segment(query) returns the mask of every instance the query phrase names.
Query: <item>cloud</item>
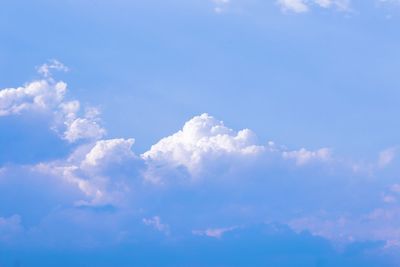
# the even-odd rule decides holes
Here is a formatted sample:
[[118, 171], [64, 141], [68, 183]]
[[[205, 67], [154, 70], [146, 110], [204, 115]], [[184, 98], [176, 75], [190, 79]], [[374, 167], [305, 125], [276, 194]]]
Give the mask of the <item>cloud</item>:
[[52, 82], [45, 80], [40, 80], [29, 83], [23, 87], [13, 88], [8, 88], [0, 90], [0, 116], [5, 116], [14, 114], [18, 114], [24, 111], [45, 111], [56, 107], [60, 104], [64, 97], [68, 86], [63, 82], [52, 83]]
[[133, 139], [110, 139], [97, 141], [93, 144], [84, 145], [75, 150], [68, 159], [39, 164], [33, 167], [33, 171], [57, 177], [75, 186], [86, 195], [86, 199], [80, 199], [75, 201], [75, 205], [88, 205], [121, 204], [124, 194], [130, 191], [128, 176], [135, 176], [138, 168], [138, 157], [132, 152]]
[[94, 139], [94, 140], [102, 138], [106, 132], [99, 124], [97, 119], [85, 118], [77, 118], [71, 121], [65, 121], [67, 128], [64, 134], [64, 138], [70, 142], [74, 142], [78, 140], [85, 139]]
[[[335, 266], [348, 267], [359, 266], [372, 267], [393, 266], [388, 259], [379, 255], [384, 245], [378, 242], [363, 242], [355, 243], [339, 251], [326, 239], [314, 236], [307, 232], [297, 233], [284, 224], [262, 224], [250, 225], [229, 231], [220, 238], [190, 234], [173, 240], [169, 235], [160, 235], [154, 239], [149, 239], [145, 242], [133, 242], [117, 246], [101, 248], [93, 248], [89, 238], [86, 249], [53, 250], [48, 248], [40, 250], [33, 249], [23, 253], [17, 250], [8, 250], [5, 265], [9, 265], [17, 260], [25, 265], [32, 266], [112, 266], [130, 266], [232, 266], [236, 267], [253, 266], [285, 266], [289, 267], [302, 266]], [[87, 219], [96, 219], [95, 215], [88, 218], [81, 218], [81, 222]], [[80, 232], [80, 236], [87, 236], [87, 232]], [[111, 220], [106, 221], [114, 227]], [[61, 221], [62, 225], [72, 227], [72, 225], [66, 225]], [[95, 231], [88, 227], [87, 231]], [[48, 255], [44, 261], [43, 255]], [[57, 233], [58, 236], [64, 233]]]
[[195, 230], [191, 232], [196, 235], [201, 235], [216, 238], [222, 238], [224, 234], [230, 231], [234, 230], [239, 227], [227, 227], [225, 228], [212, 228], [204, 230]]
[[400, 248], [400, 246], [395, 245], [400, 243], [400, 232], [397, 227], [399, 222], [399, 207], [392, 205], [372, 210], [364, 214], [356, 216], [353, 214], [342, 215], [335, 218], [324, 218], [323, 214], [316, 216], [298, 218], [288, 223], [292, 228], [298, 231], [308, 230], [314, 235], [323, 237], [329, 240], [337, 241], [338, 244], [348, 244], [357, 241], [363, 241], [367, 240], [372, 241], [378, 241], [383, 243], [385, 248], [387, 249], [391, 248], [396, 250]]
[[378, 167], [383, 168], [391, 164], [395, 157], [396, 156], [397, 148], [389, 148], [385, 150], [381, 152], [380, 151], [378, 162]]
[[216, 13], [220, 13], [224, 12], [227, 7], [230, 3], [232, 1], [228, 0], [213, 0], [211, 1], [215, 4], [214, 11]]
[[256, 155], [263, 151], [264, 147], [256, 145], [256, 139], [254, 134], [251, 130], [246, 129], [236, 132], [228, 128], [220, 121], [207, 114], [203, 114], [193, 118], [187, 122], [180, 131], [168, 137], [161, 139], [157, 144], [153, 145], [149, 151], [145, 152], [142, 156], [146, 161], [153, 161], [165, 163], [174, 166], [183, 166], [187, 168], [190, 173], [194, 174], [200, 171], [205, 161], [212, 161], [213, 158], [217, 157], [230, 155], [235, 156], [247, 156]]
[[166, 234], [169, 234], [169, 226], [165, 224], [161, 223], [161, 220], [159, 216], [155, 216], [151, 218], [143, 218], [142, 220], [145, 225], [150, 226], [152, 227], [158, 231], [162, 232]]
[[[353, 163], [337, 158], [328, 147], [312, 150], [306, 148], [292, 149], [271, 142], [260, 142], [250, 129], [237, 130], [229, 128], [221, 121], [205, 113], [188, 120], [180, 130], [158, 141], [147, 151], [140, 155], [134, 154], [134, 138], [104, 139], [105, 130], [100, 126], [100, 114], [96, 108], [82, 108], [79, 101], [66, 99], [66, 83], [54, 81], [50, 76], [22, 87], [0, 92], [3, 113], [2, 117], [10, 120], [35, 119], [41, 113], [61, 139], [77, 143], [71, 147], [69, 153], [23, 164], [11, 161], [0, 168], [0, 232], [6, 241], [13, 239], [28, 247], [46, 246], [53, 249], [62, 245], [66, 248], [102, 248], [131, 245], [147, 253], [155, 251], [142, 246], [147, 243], [150, 248], [157, 248], [160, 256], [164, 255], [171, 266], [192, 266], [193, 258], [182, 258], [182, 262], [170, 262], [170, 255], [188, 247], [203, 249], [196, 259], [204, 257], [204, 266], [249, 266], [241, 257], [253, 260], [251, 266], [271, 264], [282, 266], [282, 254], [298, 256], [300, 251], [304, 257], [295, 258], [309, 266], [310, 256], [314, 262], [333, 261], [333, 266], [354, 266], [354, 262], [367, 263], [364, 252], [372, 250], [379, 256], [397, 247], [400, 237], [397, 227], [399, 220], [397, 199], [399, 195], [398, 182], [392, 178], [393, 173], [388, 174], [374, 162], [369, 175], [352, 170]], [[340, 253], [332, 249], [332, 242], [344, 242], [346, 246], [356, 246], [357, 258], [350, 261]], [[393, 163], [395, 151], [389, 148], [380, 154], [379, 166], [383, 167]], [[51, 146], [38, 146], [36, 150], [54, 150]], [[151, 265], [148, 258], [141, 258], [143, 265]], [[215, 255], [223, 255], [220, 262], [206, 259], [217, 259]], [[268, 222], [259, 227], [250, 226], [260, 222]], [[35, 136], [27, 132], [28, 137], [35, 141]], [[243, 251], [243, 244], [252, 249]], [[22, 132], [22, 126], [13, 130]]]
[[331, 153], [330, 149], [326, 148], [322, 148], [317, 150], [318, 151], [309, 151], [304, 148], [301, 149], [296, 151], [284, 151], [283, 154], [283, 158], [288, 159], [294, 159], [298, 165], [303, 165], [313, 161], [329, 161], [331, 158]]
[[85, 157], [81, 165], [84, 167], [104, 167], [112, 163], [119, 163], [125, 160], [130, 159], [135, 159], [136, 157], [132, 150], [132, 147], [134, 143], [134, 139], [113, 139], [109, 140], [103, 140], [97, 141], [95, 145]]
[[69, 68], [62, 63], [55, 59], [51, 60], [49, 60], [49, 62], [42, 65], [37, 68], [38, 73], [42, 75], [47, 78], [51, 77], [52, 73], [50, 72], [53, 70], [67, 72], [69, 71]]
[[344, 11], [349, 11], [350, 9], [350, 0], [278, 0], [277, 3], [281, 8], [284, 11], [289, 11], [297, 13], [305, 13], [309, 11], [314, 6], [316, 6], [322, 8], [336, 8], [337, 10]]
[[247, 129], [236, 131], [225, 126], [224, 123], [207, 114], [203, 114], [194, 117], [186, 122], [181, 130], [160, 140], [141, 156], [148, 167], [143, 173], [147, 181], [160, 184], [183, 181], [196, 182], [213, 179], [220, 179], [228, 174], [232, 176], [231, 172], [248, 169], [256, 170], [260, 172], [267, 172], [274, 165], [289, 164], [293, 162], [300, 167], [317, 162], [327, 164], [331, 161], [331, 151], [325, 147], [312, 152], [306, 149], [290, 150], [282, 146], [278, 146], [273, 141], [265, 145], [258, 143], [256, 135], [251, 130]]
[[7, 218], [1, 217], [0, 218], [0, 245], [1, 243], [5, 243], [9, 244], [14, 242], [17, 237], [18, 236], [23, 232], [23, 228], [21, 224], [21, 219], [19, 215], [14, 215]]
[[348, 11], [350, 7], [350, 0], [314, 0], [314, 3], [319, 6], [323, 8], [328, 8], [335, 7], [339, 10], [344, 11]]
[[[59, 245], [74, 237], [73, 246], [101, 247], [107, 244], [128, 244], [134, 240], [139, 243], [154, 242], [153, 247], [172, 240], [194, 240], [194, 246], [201, 246], [203, 241], [190, 236], [220, 240], [221, 254], [228, 248], [236, 251], [239, 247], [228, 245], [245, 243], [252, 247], [263, 247], [268, 250], [288, 234], [292, 237], [288, 244], [308, 245], [299, 239], [302, 231], [311, 230], [310, 240], [319, 240], [329, 247], [329, 240], [335, 240], [342, 235], [347, 237], [346, 242], [353, 242], [371, 237], [385, 241], [381, 247], [395, 243], [397, 236], [390, 233], [396, 229], [390, 228], [383, 234], [382, 219], [367, 224], [361, 222], [372, 215], [335, 220], [335, 215], [357, 210], [352, 202], [353, 197], [357, 198], [365, 191], [359, 188], [365, 181], [358, 182], [347, 173], [330, 173], [322, 166], [336, 164], [329, 150], [325, 149], [310, 151], [306, 149], [290, 150], [270, 142], [265, 145], [259, 145], [253, 133], [248, 129], [237, 131], [229, 128], [222, 122], [205, 113], [188, 120], [180, 131], [161, 140], [139, 158], [132, 150], [134, 139], [109, 139], [86, 143], [78, 146], [69, 157], [22, 168], [22, 173], [5, 168], [0, 181], [12, 184], [2, 188], [12, 193], [12, 186], [31, 189], [38, 188], [40, 192], [29, 194], [46, 196], [45, 203], [52, 203], [48, 207], [35, 203], [42, 208], [41, 214], [30, 230], [26, 229], [23, 241], [30, 240], [29, 244], [47, 243]], [[300, 233], [295, 235], [290, 229], [274, 234], [274, 227], [266, 228], [273, 233], [261, 238], [263, 232], [251, 231], [243, 236], [237, 227], [217, 225], [245, 225], [238, 227], [246, 229], [246, 225], [263, 220], [286, 221]], [[204, 183], [180, 184], [173, 180], [166, 186], [146, 182], [146, 175], [153, 175], [148, 170], [161, 164], [168, 166], [157, 173], [163, 180], [170, 176], [200, 176]], [[245, 255], [255, 258], [253, 266], [278, 259], [275, 251], [265, 258], [263, 253], [256, 251]], [[166, 234], [166, 240], [138, 233], [141, 224]], [[30, 220], [30, 213], [21, 208], [18, 212], [21, 220]], [[343, 260], [342, 255], [329, 248], [332, 260]], [[17, 177], [31, 177], [28, 183], [21, 178], [13, 186], [11, 172]], [[160, 253], [166, 253], [170, 249], [176, 253], [176, 243], [172, 248], [160, 247]], [[20, 201], [22, 207], [35, 207], [33, 203]], [[223, 255], [222, 262], [232, 264], [236, 262]], [[322, 209], [326, 209], [326, 215], [322, 216], [317, 213]], [[179, 241], [179, 246], [187, 246], [186, 241]], [[246, 266], [245, 262], [238, 261], [237, 266]], [[219, 262], [205, 262], [212, 265], [218, 266]], [[2, 200], [6, 195], [0, 190]], [[370, 208], [366, 203], [361, 209]], [[338, 201], [353, 205], [341, 205]], [[167, 220], [168, 226], [160, 219]], [[74, 103], [69, 106], [74, 111]], [[209, 247], [209, 243], [200, 249]]]
[[100, 126], [99, 113], [97, 109], [89, 107], [83, 115], [80, 114], [80, 104], [78, 100], [66, 101], [67, 87], [67, 83], [60, 81], [55, 81], [51, 75], [51, 70], [59, 70], [66, 71], [68, 68], [58, 61], [52, 61], [48, 64], [45, 64], [38, 68], [38, 72], [42, 74], [43, 78], [38, 80], [32, 81], [21, 87], [15, 88], [6, 88], [0, 90], [0, 117], [25, 114], [29, 113], [38, 114], [49, 114], [53, 124], [52, 128], [62, 136], [66, 140], [72, 143], [84, 139], [100, 139], [105, 135], [106, 131]]
[[278, 0], [277, 2], [280, 7], [285, 11], [291, 11], [297, 13], [304, 13], [309, 11], [309, 7], [308, 6], [305, 2], [304, 0]]

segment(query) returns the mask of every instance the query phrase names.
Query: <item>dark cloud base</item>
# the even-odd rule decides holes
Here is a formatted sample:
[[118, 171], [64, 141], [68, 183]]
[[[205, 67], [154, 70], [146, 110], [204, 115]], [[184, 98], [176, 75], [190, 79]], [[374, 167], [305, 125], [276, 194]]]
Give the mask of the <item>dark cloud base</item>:
[[223, 267], [234, 266], [297, 267], [301, 266], [310, 267], [353, 267], [357, 266], [372, 267], [395, 266], [382, 257], [379, 252], [383, 244], [379, 242], [354, 243], [343, 249], [335, 249], [330, 242], [325, 239], [311, 235], [307, 232], [296, 233], [286, 226], [279, 224], [261, 224], [248, 227], [243, 227], [227, 232], [220, 238], [194, 235], [190, 233], [183, 237], [167, 237], [157, 232], [149, 233], [152, 237], [147, 236], [144, 242], [140, 241], [133, 241], [129, 244], [93, 249], [68, 250], [62, 251], [51, 249], [38, 248], [22, 250], [3, 249], [0, 255], [0, 266], [9, 267], [29, 267], [72, 266], [76, 267], [93, 266], [99, 267], [158, 266], [184, 266], [203, 267], [208, 266]]

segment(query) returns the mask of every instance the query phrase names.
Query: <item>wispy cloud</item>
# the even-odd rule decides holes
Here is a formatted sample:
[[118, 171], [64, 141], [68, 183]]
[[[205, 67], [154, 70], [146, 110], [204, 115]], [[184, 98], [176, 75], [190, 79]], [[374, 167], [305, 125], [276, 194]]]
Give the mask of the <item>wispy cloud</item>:
[[277, 3], [281, 8], [284, 11], [286, 11], [298, 13], [305, 13], [309, 11], [314, 7], [327, 8], [334, 8], [341, 11], [346, 11], [350, 10], [350, 0], [278, 0]]

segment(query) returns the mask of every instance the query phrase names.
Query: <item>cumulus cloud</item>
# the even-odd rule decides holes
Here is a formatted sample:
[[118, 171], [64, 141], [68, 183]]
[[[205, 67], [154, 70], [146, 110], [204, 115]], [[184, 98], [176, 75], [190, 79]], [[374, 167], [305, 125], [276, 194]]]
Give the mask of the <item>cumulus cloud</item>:
[[203, 114], [193, 118], [187, 122], [180, 131], [168, 137], [161, 139], [157, 144], [153, 145], [149, 151], [145, 152], [141, 157], [147, 161], [153, 161], [166, 163], [175, 166], [184, 166], [193, 174], [199, 171], [204, 163], [215, 157], [227, 155], [244, 156], [248, 156], [255, 155], [263, 151], [264, 147], [256, 145], [256, 140], [255, 135], [251, 130], [246, 129], [236, 132], [226, 127], [222, 122], [207, 114]]
[[127, 159], [133, 159], [136, 157], [132, 150], [132, 147], [134, 143], [134, 139], [112, 139], [110, 140], [103, 140], [97, 141], [95, 145], [85, 157], [82, 163], [82, 166], [87, 167], [103, 167], [108, 165], [111, 163], [122, 162]]
[[67, 128], [67, 129], [64, 133], [64, 138], [70, 142], [74, 142], [81, 139], [99, 139], [105, 135], [105, 130], [99, 126], [98, 122], [95, 120], [91, 120], [87, 118], [77, 118], [71, 122], [66, 122]]
[[[247, 129], [236, 131], [225, 126], [224, 123], [207, 114], [203, 114], [194, 117], [185, 123], [182, 129], [175, 133], [162, 139], [154, 145], [146, 152], [141, 155], [142, 159], [146, 162], [148, 168], [144, 173], [145, 178], [149, 181], [156, 183], [164, 183], [169, 178], [175, 179], [179, 176], [182, 179], [190, 179], [194, 181], [198, 181], [206, 177], [224, 176], [223, 173], [228, 172], [231, 168], [238, 169], [242, 166], [250, 165], [255, 169], [261, 169], [269, 165], [271, 160], [275, 160], [279, 164], [294, 162], [299, 166], [304, 166], [313, 162], [329, 163], [332, 155], [330, 150], [326, 148], [322, 148], [315, 151], [311, 151], [306, 149], [294, 150], [289, 150], [283, 146], [279, 146], [270, 141], [265, 145], [258, 143], [256, 135], [251, 130]], [[178, 169], [182, 168], [188, 172], [188, 175]]]
[[63, 82], [52, 83], [52, 82], [45, 80], [40, 80], [29, 83], [23, 87], [13, 88], [7, 88], [0, 90], [0, 116], [4, 116], [18, 114], [24, 111], [45, 111], [56, 107], [60, 104], [64, 97], [68, 86]]
[[[187, 121], [181, 130], [161, 140], [140, 156], [136, 156], [132, 149], [134, 139], [109, 139], [86, 143], [79, 146], [69, 157], [39, 164], [29, 168], [28, 177], [46, 176], [45, 181], [68, 184], [64, 188], [74, 188], [82, 193], [68, 197], [73, 211], [49, 211], [51, 215], [45, 224], [37, 226], [37, 235], [46, 235], [48, 229], [58, 229], [55, 224], [62, 220], [71, 220], [78, 234], [80, 227], [90, 227], [90, 218], [104, 219], [109, 222], [115, 221], [115, 227], [110, 231], [118, 237], [115, 242], [125, 242], [131, 238], [135, 239], [134, 228], [143, 225], [161, 232], [170, 237], [183, 236], [187, 237], [188, 232], [196, 236], [221, 240], [232, 238], [237, 232], [237, 227], [213, 227], [209, 225], [246, 225], [255, 221], [271, 220], [286, 221], [293, 228], [300, 231], [309, 230], [314, 234], [336, 241], [339, 237], [347, 242], [367, 239], [372, 228], [376, 229], [373, 237], [387, 240], [394, 244], [397, 239], [395, 235], [389, 238], [389, 232], [379, 234], [383, 229], [376, 226], [383, 225], [377, 218], [366, 226], [360, 227], [362, 220], [370, 220], [372, 215], [363, 215], [359, 217], [341, 217], [337, 220], [332, 214], [352, 212], [354, 203], [350, 206], [338, 204], [338, 198], [342, 202], [351, 203], [353, 196], [357, 198], [366, 192], [359, 188], [364, 182], [355, 180], [347, 173], [327, 173], [321, 166], [328, 164], [336, 164], [329, 149], [324, 148], [314, 151], [303, 149], [293, 151], [269, 141], [266, 145], [260, 145], [254, 133], [247, 129], [236, 131], [226, 126], [222, 122], [207, 114], [202, 114]], [[168, 167], [158, 174], [163, 177], [185, 175], [198, 177], [202, 175], [222, 178], [188, 186], [172, 182], [167, 187], [145, 183], [148, 175], [152, 175], [151, 169], [160, 165]], [[104, 224], [100, 230], [86, 232], [85, 239], [90, 237], [90, 244], [99, 242], [95, 236], [101, 231], [108, 231]], [[79, 105], [75, 102], [68, 102], [63, 105], [64, 114], [73, 114]], [[136, 220], [135, 224], [125, 228], [123, 232], [119, 232], [120, 227]], [[315, 216], [320, 209], [326, 210], [326, 216]], [[223, 171], [214, 172], [211, 165], [218, 165]], [[395, 194], [396, 185], [389, 188], [391, 194]], [[52, 190], [50, 186], [40, 187], [44, 190]], [[245, 161], [251, 161], [250, 165], [240, 165]], [[375, 193], [380, 197], [380, 190], [376, 189]], [[160, 219], [168, 221], [168, 226]], [[236, 171], [231, 172], [232, 165]], [[374, 212], [374, 204], [370, 209]]]
[[58, 61], [54, 60], [39, 67], [38, 72], [43, 75], [42, 79], [32, 81], [21, 87], [15, 88], [6, 88], [0, 90], [0, 116], [4, 116], [19, 115], [26, 112], [35, 113], [42, 113], [51, 114], [54, 131], [60, 132], [64, 139], [71, 143], [83, 139], [99, 139], [103, 137], [106, 132], [100, 125], [100, 121], [98, 117], [98, 111], [93, 108], [89, 108], [82, 117], [80, 114], [80, 104], [78, 100], [66, 101], [67, 83], [60, 81], [55, 81], [51, 75], [51, 70], [65, 71], [69, 69]]
[[92, 205], [119, 204], [124, 194], [130, 191], [128, 184], [130, 180], [118, 179], [122, 172], [129, 172], [123, 174], [124, 178], [128, 175], [135, 175], [134, 168], [137, 168], [137, 163], [138, 157], [133, 153], [132, 148], [134, 141], [133, 139], [111, 139], [97, 141], [93, 144], [90, 144], [79, 147], [67, 160], [62, 160], [46, 163], [42, 163], [35, 166], [32, 170], [57, 177], [75, 186], [85, 194], [87, 198], [75, 201], [76, 205]]
[[[289, 235], [295, 240], [304, 238], [302, 231], [311, 231], [306, 239], [316, 241], [339, 240], [347, 242], [383, 240], [387, 246], [393, 247], [400, 242], [400, 236], [396, 229], [399, 191], [398, 182], [382, 177], [378, 180], [372, 175], [384, 169], [375, 167], [369, 177], [353, 171], [327, 148], [311, 150], [305, 148], [292, 149], [270, 142], [259, 142], [255, 134], [249, 129], [237, 130], [229, 128], [221, 121], [205, 113], [189, 119], [180, 130], [160, 140], [140, 156], [133, 152], [134, 138], [104, 139], [105, 131], [100, 125], [100, 114], [96, 108], [82, 108], [79, 101], [66, 99], [67, 84], [53, 80], [50, 75], [22, 87], [0, 90], [1, 114], [17, 120], [23, 112], [50, 114], [52, 123], [62, 139], [72, 142], [82, 141], [72, 147], [70, 154], [42, 162], [20, 166], [16, 164], [0, 167], [0, 210], [6, 210], [7, 214], [0, 214], [0, 240], [10, 239], [21, 230], [21, 225], [29, 225], [26, 232], [30, 239], [39, 240], [45, 244], [60, 244], [74, 236], [75, 243], [91, 246], [111, 242], [124, 243], [148, 241], [141, 233], [148, 231], [159, 235], [156, 242], [164, 242], [187, 239], [191, 242], [221, 242], [216, 244], [224, 244], [225, 240], [241, 243], [244, 231], [247, 239], [265, 245], [263, 239], [257, 239], [266, 231], [280, 237]], [[275, 221], [289, 225], [299, 233], [286, 228], [272, 226], [252, 231], [245, 226], [261, 221]], [[371, 165], [383, 167], [394, 162], [395, 150], [389, 149], [380, 153], [379, 162]], [[319, 1], [319, 5], [331, 5], [326, 1]], [[59, 68], [47, 66], [48, 71]], [[262, 254], [248, 254], [257, 257]]]

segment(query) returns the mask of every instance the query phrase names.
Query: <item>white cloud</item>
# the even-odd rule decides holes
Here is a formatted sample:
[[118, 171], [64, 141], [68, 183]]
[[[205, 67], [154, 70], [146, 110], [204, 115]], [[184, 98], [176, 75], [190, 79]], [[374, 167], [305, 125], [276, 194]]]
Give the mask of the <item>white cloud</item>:
[[336, 8], [337, 10], [344, 11], [349, 11], [350, 9], [350, 0], [278, 0], [277, 2], [283, 11], [289, 11], [297, 13], [304, 13], [310, 11], [311, 7], [313, 6], [317, 6], [323, 8]]
[[40, 80], [29, 83], [23, 87], [13, 88], [8, 88], [0, 90], [0, 116], [5, 116], [19, 114], [25, 111], [44, 111], [55, 108], [61, 103], [65, 95], [67, 88], [66, 83], [62, 82], [53, 83], [47, 80]]
[[54, 70], [66, 72], [70, 71], [69, 70], [69, 68], [62, 63], [55, 59], [51, 60], [49, 62], [42, 65], [37, 68], [38, 73], [42, 75], [47, 78], [50, 77], [51, 77], [51, 71]]
[[[67, 160], [63, 160], [39, 164], [33, 168], [34, 171], [60, 178], [69, 183], [75, 186], [86, 195], [88, 201], [84, 200], [77, 201], [76, 204], [93, 205], [116, 204], [120, 204], [125, 193], [130, 191], [126, 178], [127, 174], [123, 174], [123, 181], [117, 178], [119, 172], [123, 171], [128, 166], [136, 167], [135, 162], [140, 159], [132, 152], [133, 139], [112, 139], [108, 140], [102, 140], [90, 145], [84, 145], [78, 148]], [[110, 177], [109, 169], [113, 167], [117, 169], [112, 171]], [[132, 171], [131, 175], [136, 174]]]
[[[361, 219], [369, 219], [369, 213], [360, 219], [344, 216], [337, 218], [319, 216], [299, 218], [299, 214], [312, 215], [321, 208], [338, 213], [344, 212], [337, 206], [337, 200], [346, 201], [359, 193], [359, 183], [355, 185], [345, 177], [313, 175], [314, 170], [321, 171], [320, 165], [315, 164], [312, 168], [293, 168], [294, 164], [300, 166], [312, 163], [324, 164], [334, 162], [330, 150], [325, 148], [314, 151], [303, 149], [292, 151], [269, 142], [265, 145], [258, 145], [254, 134], [248, 129], [237, 131], [229, 128], [222, 122], [205, 113], [188, 120], [180, 131], [161, 140], [139, 158], [132, 151], [134, 139], [120, 139], [100, 140], [80, 146], [66, 159], [37, 165], [33, 170], [63, 181], [82, 192], [73, 202], [76, 206], [93, 208], [110, 205], [138, 214], [142, 223], [168, 235], [171, 227], [160, 220], [164, 217], [175, 228], [173, 217], [185, 215], [185, 223], [192, 229], [206, 229], [192, 231], [193, 234], [217, 238], [222, 238], [225, 233], [236, 228], [203, 228], [193, 224], [196, 218], [204, 216], [213, 224], [233, 218], [250, 217], [260, 220], [265, 219], [264, 213], [274, 219], [274, 206], [269, 203], [285, 203], [284, 207], [279, 205], [279, 215], [290, 219], [293, 227], [299, 230], [310, 230], [315, 234], [335, 240], [351, 241], [365, 238], [371, 227], [375, 229], [374, 238], [389, 238], [389, 232], [379, 233], [384, 228], [377, 228], [383, 223], [377, 220], [363, 228], [359, 227]], [[188, 169], [190, 175], [200, 175], [204, 169], [211, 172], [211, 177], [224, 176], [220, 181], [207, 180], [201, 184], [193, 183], [189, 186], [173, 183], [165, 187], [144, 183], [148, 169], [154, 164], [164, 164], [170, 168], [161, 173], [162, 177], [180, 175], [181, 170], [180, 165]], [[63, 102], [62, 111], [66, 118], [74, 118], [79, 102]], [[242, 168], [241, 163], [247, 160], [252, 161], [251, 170]], [[350, 185], [354, 187], [351, 191], [351, 197], [340, 189]], [[210, 164], [218, 165], [224, 170], [215, 174]], [[122, 172], [128, 166], [132, 166], [137, 172]], [[146, 217], [142, 214], [159, 214], [158, 216]], [[395, 205], [394, 201], [388, 200], [385, 205]], [[233, 165], [237, 169], [232, 173], [228, 171]], [[296, 197], [291, 197], [287, 192], [296, 192]], [[97, 116], [93, 109], [88, 116]], [[190, 215], [191, 210], [196, 210], [196, 215]], [[234, 221], [236, 225], [241, 225], [242, 221]], [[391, 189], [394, 193], [398, 188], [394, 186]], [[396, 195], [392, 193], [384, 196]], [[223, 214], [223, 218], [218, 215]]]
[[155, 217], [147, 218], [143, 218], [142, 221], [145, 225], [150, 226], [157, 230], [166, 234], [169, 234], [169, 227], [167, 224], [163, 224], [159, 216], [153, 216]]
[[50, 114], [53, 120], [53, 129], [61, 133], [64, 139], [70, 142], [74, 142], [83, 139], [101, 139], [105, 134], [105, 130], [100, 126], [100, 122], [98, 116], [99, 112], [92, 108], [87, 110], [83, 117], [79, 116], [80, 110], [80, 105], [79, 101], [66, 101], [65, 98], [67, 91], [67, 84], [61, 81], [55, 82], [52, 77], [50, 70], [67, 70], [67, 68], [58, 61], [52, 61], [51, 63], [42, 65], [38, 70], [45, 78], [31, 82], [22, 87], [14, 88], [6, 88], [0, 90], [0, 116], [18, 115], [25, 112], [42, 113]]
[[[72, 164], [60, 163], [57, 162], [53, 163], [41, 163], [33, 167], [32, 172], [53, 177], [56, 179], [61, 179], [71, 185], [79, 189], [88, 199], [90, 203], [105, 203], [104, 199], [103, 186], [100, 181], [96, 181], [95, 177], [91, 177], [91, 179], [87, 179], [81, 176], [80, 170], [78, 166]], [[81, 199], [76, 201], [76, 203], [87, 203]]]
[[264, 147], [256, 145], [256, 139], [254, 133], [248, 129], [246, 129], [236, 132], [228, 128], [220, 121], [207, 114], [203, 114], [193, 118], [185, 123], [184, 127], [178, 132], [168, 137], [162, 139], [149, 150], [142, 155], [143, 159], [150, 161], [162, 162], [167, 163], [173, 166], [184, 166], [193, 174], [199, 171], [205, 161], [213, 160], [211, 158], [227, 155], [231, 155], [246, 156], [255, 155], [263, 151]]
[[322, 148], [316, 151], [311, 151], [307, 150], [304, 148], [301, 149], [296, 151], [286, 151], [282, 152], [283, 158], [288, 159], [293, 159], [295, 160], [297, 165], [302, 165], [315, 161], [329, 161], [331, 158], [331, 153], [330, 149], [326, 148]]
[[[296, 165], [301, 166], [315, 162], [328, 163], [331, 158], [331, 151], [325, 147], [314, 151], [303, 149], [292, 151], [270, 142], [266, 145], [261, 145], [257, 143], [257, 139], [255, 135], [251, 130], [247, 129], [236, 131], [225, 126], [224, 123], [207, 114], [194, 117], [185, 123], [181, 130], [169, 136], [162, 139], [150, 148], [151, 149], [141, 155], [142, 159], [146, 162], [148, 168], [143, 174], [146, 180], [153, 183], [163, 184], [170, 179], [182, 181], [190, 180], [194, 182], [203, 181], [202, 177], [212, 177], [219, 176], [233, 168], [238, 169], [247, 165], [251, 165], [254, 168], [267, 165], [273, 158], [279, 164], [294, 161]], [[187, 175], [179, 169], [183, 167], [189, 173]]]
[[91, 120], [87, 118], [76, 118], [76, 119], [71, 122], [72, 123], [67, 123], [67, 129], [64, 133], [64, 138], [70, 142], [74, 142], [81, 139], [99, 139], [103, 137], [105, 135], [106, 131], [95, 121]]
[[305, 2], [304, 0], [278, 0], [277, 2], [280, 7], [285, 11], [290, 11], [298, 13], [303, 13], [309, 11], [309, 7], [308, 6]]
[[82, 162], [82, 166], [87, 167], [103, 167], [108, 165], [111, 163], [118, 163], [122, 162], [127, 159], [135, 159], [136, 157], [132, 150], [132, 147], [134, 143], [134, 139], [112, 139], [110, 140], [103, 140], [97, 141], [95, 145], [85, 157], [84, 161]]
[[[379, 184], [371, 180], [369, 185], [361, 178], [361, 183], [343, 171], [328, 173], [319, 167], [328, 163], [337, 164], [328, 148], [323, 148], [313, 151], [303, 148], [299, 150], [290, 150], [270, 142], [264, 145], [258, 143], [254, 133], [248, 129], [237, 131], [229, 128], [222, 122], [207, 114], [198, 115], [186, 122], [181, 130], [162, 139], [139, 157], [131, 150], [135, 139], [102, 139], [106, 131], [100, 126], [98, 109], [88, 108], [81, 114], [81, 104], [78, 100], [67, 101], [65, 96], [67, 89], [66, 83], [43, 79], [19, 88], [0, 91], [0, 109], [4, 116], [39, 110], [48, 112], [54, 116], [54, 124], [61, 130], [61, 137], [71, 142], [88, 138], [69, 157], [42, 163], [30, 168], [30, 173], [18, 177], [46, 177], [45, 181], [40, 184], [33, 178], [26, 185], [26, 179], [13, 188], [28, 188], [33, 191], [46, 192], [58, 187], [57, 194], [72, 194], [59, 202], [52, 191], [48, 199], [56, 199], [55, 203], [50, 203], [50, 212], [56, 214], [65, 206], [73, 204], [82, 208], [72, 215], [66, 213], [67, 218], [79, 225], [80, 220], [88, 220], [87, 226], [91, 226], [93, 222], [86, 218], [85, 208], [97, 208], [107, 206], [116, 206], [119, 212], [127, 216], [129, 224], [134, 213], [141, 226], [146, 225], [168, 234], [170, 226], [162, 222], [160, 216], [175, 228], [184, 217], [189, 229], [206, 229], [193, 231], [193, 234], [219, 238], [236, 228], [206, 228], [210, 225], [219, 225], [227, 222], [251, 218], [255, 220], [273, 219], [280, 220], [292, 219], [292, 225], [301, 230], [310, 229], [313, 233], [335, 239], [353, 240], [368, 237], [372, 228], [373, 237], [396, 242], [400, 239], [400, 233], [396, 232], [400, 213], [395, 209], [376, 209], [359, 217], [340, 216], [336, 218], [319, 216], [296, 219], [300, 215], [315, 215], [315, 211], [322, 208], [336, 214], [383, 205], [392, 207], [396, 206], [400, 186], [396, 184], [384, 187], [390, 191], [383, 194]], [[167, 166], [158, 174], [164, 178], [170, 176], [191, 176], [212, 177], [203, 183], [178, 184], [173, 182], [164, 187], [144, 182], [157, 166]], [[13, 238], [6, 233], [18, 233], [20, 229], [20, 216], [0, 218], [0, 240]], [[392, 162], [395, 154], [393, 148], [380, 153], [379, 166], [386, 166]], [[354, 199], [359, 199], [371, 191], [371, 200], [377, 195], [375, 203], [353, 203]], [[4, 168], [0, 168], [0, 182], [13, 180]], [[114, 214], [107, 214], [109, 221], [116, 222], [119, 231], [119, 217], [114, 220]], [[204, 218], [208, 225], [197, 224], [199, 218]], [[312, 164], [311, 168], [299, 168], [307, 164]], [[160, 214], [149, 218], [144, 214]], [[345, 202], [352, 203], [343, 209]], [[243, 162], [252, 162], [247, 167]], [[1, 183], [2, 193], [6, 191]], [[233, 222], [241, 226], [241, 221]]]
[[198, 235], [206, 236], [219, 239], [227, 232], [233, 231], [234, 230], [238, 228], [239, 227], [233, 226], [235, 227], [217, 228], [211, 228], [204, 230], [196, 230], [192, 231], [193, 234]]

